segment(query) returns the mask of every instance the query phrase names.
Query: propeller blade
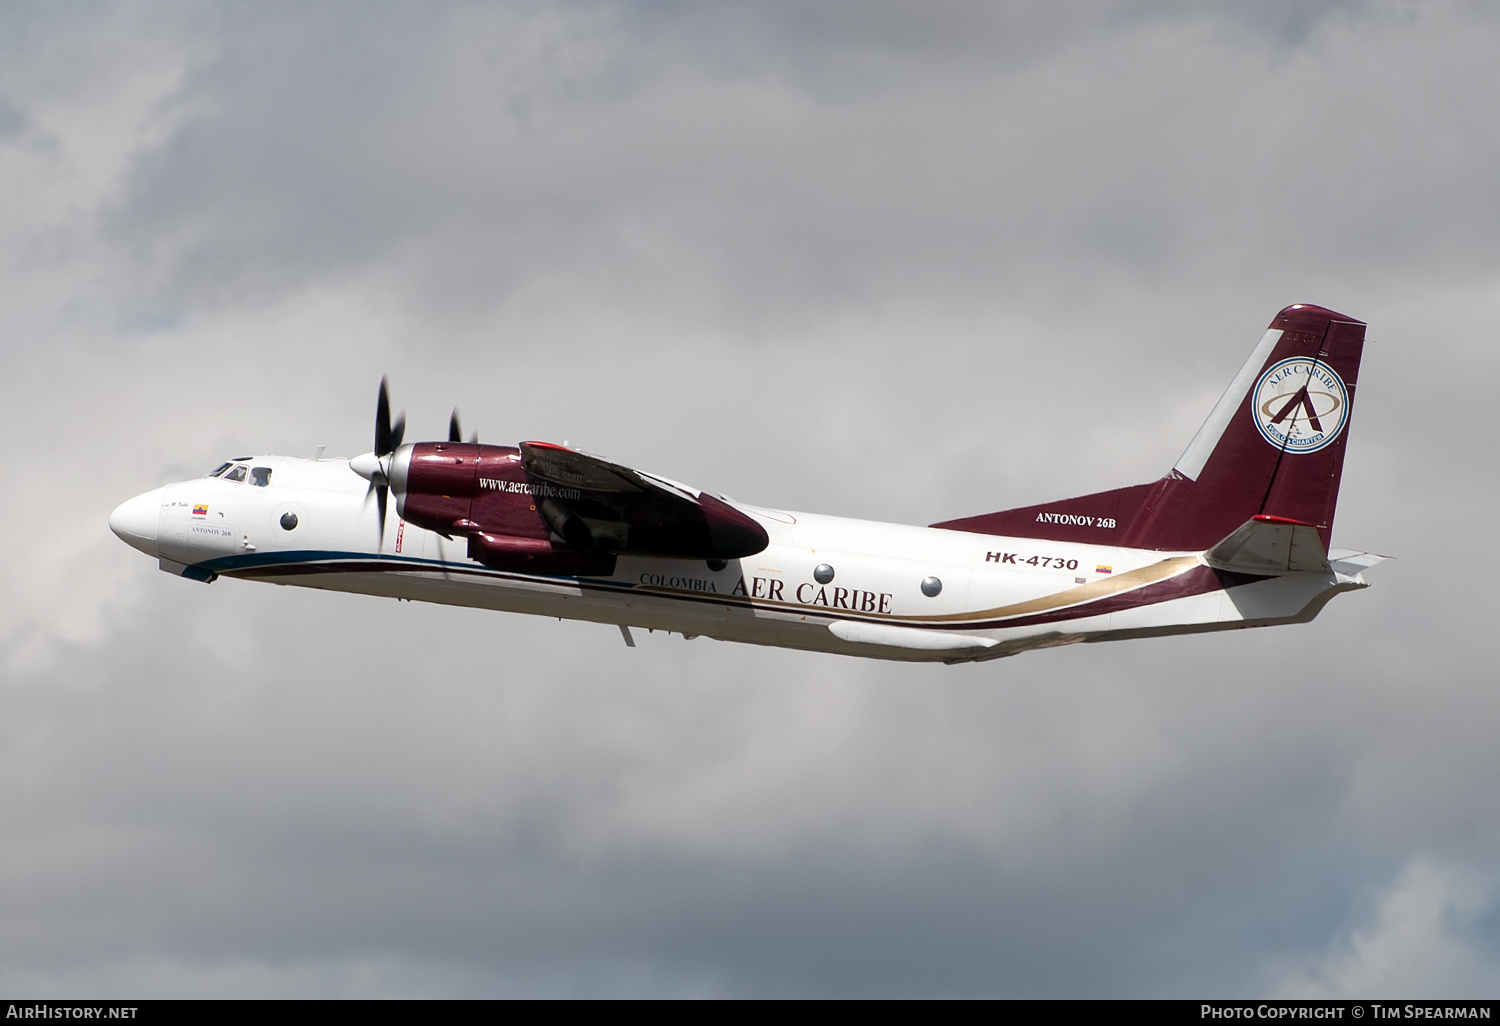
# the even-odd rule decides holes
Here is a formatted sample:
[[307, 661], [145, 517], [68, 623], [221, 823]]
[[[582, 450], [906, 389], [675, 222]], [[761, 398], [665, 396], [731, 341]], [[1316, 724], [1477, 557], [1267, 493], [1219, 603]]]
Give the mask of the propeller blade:
[[372, 495], [376, 497], [378, 510], [377, 535], [378, 539], [377, 552], [383, 545], [383, 534], [388, 500], [387, 487], [383, 482], [384, 478], [377, 476], [371, 479], [366, 491], [362, 505], [362, 509], [367, 509]]
[[377, 401], [374, 451], [354, 458], [350, 462], [351, 469], [368, 479], [369, 483], [364, 499], [364, 508], [368, 507], [370, 496], [374, 495], [377, 501], [378, 522], [377, 527], [379, 547], [383, 547], [384, 526], [387, 519], [389, 483], [387, 476], [391, 461], [386, 459], [402, 444], [406, 423], [404, 413], [391, 422], [388, 383], [387, 377], [382, 376]]
[[388, 488], [383, 484], [378, 487], [377, 495], [378, 517], [378, 541], [377, 552], [383, 548], [383, 535], [387, 512]]
[[377, 456], [384, 456], [395, 448], [391, 444], [391, 432], [390, 411], [388, 394], [387, 379], [383, 375], [378, 395], [375, 428], [374, 451]]
[[451, 413], [449, 426], [448, 441], [452, 443], [457, 443], [462, 441], [462, 437], [459, 414], [456, 406]]

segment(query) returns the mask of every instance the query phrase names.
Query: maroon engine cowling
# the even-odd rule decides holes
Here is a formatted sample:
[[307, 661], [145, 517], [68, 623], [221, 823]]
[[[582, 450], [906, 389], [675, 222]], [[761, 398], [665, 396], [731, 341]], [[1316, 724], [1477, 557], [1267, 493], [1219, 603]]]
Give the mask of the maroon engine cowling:
[[467, 533], [472, 500], [477, 490], [479, 455], [482, 447], [476, 444], [452, 443], [417, 443], [411, 447], [411, 457], [403, 475], [398, 469], [392, 484], [397, 496], [397, 512], [410, 523], [448, 535]]
[[547, 497], [547, 484], [531, 482], [516, 447], [447, 442], [414, 443], [405, 471], [396, 481], [399, 513], [410, 523], [451, 536], [467, 536], [469, 557], [499, 570], [591, 576], [612, 574], [619, 552], [708, 560], [738, 558], [764, 549], [770, 538], [755, 520], [709, 495], [700, 496], [696, 508], [686, 503], [664, 507], [650, 494], [585, 493], [562, 503]]
[[615, 558], [607, 553], [581, 552], [551, 544], [547, 525], [534, 504], [519, 461], [519, 450], [513, 447], [448, 442], [414, 444], [397, 509], [408, 522], [447, 535], [468, 537], [468, 557], [495, 569], [524, 572], [578, 575], [607, 575], [613, 572]]

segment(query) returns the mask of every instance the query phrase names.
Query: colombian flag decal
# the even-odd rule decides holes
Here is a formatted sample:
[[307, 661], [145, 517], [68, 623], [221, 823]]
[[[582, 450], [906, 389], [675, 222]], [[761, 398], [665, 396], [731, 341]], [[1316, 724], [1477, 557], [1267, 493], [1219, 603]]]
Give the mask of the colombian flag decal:
[[1096, 573], [1103, 574], [1112, 574], [1112, 566], [1099, 564], [1101, 565], [1096, 565]]
[[207, 504], [194, 504], [192, 511], [192, 516], [206, 516], [209, 508]]

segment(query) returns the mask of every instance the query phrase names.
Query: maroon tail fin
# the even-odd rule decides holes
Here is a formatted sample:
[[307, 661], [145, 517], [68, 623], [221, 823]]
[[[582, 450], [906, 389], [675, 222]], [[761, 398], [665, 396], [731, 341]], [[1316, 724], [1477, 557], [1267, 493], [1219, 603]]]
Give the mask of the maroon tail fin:
[[1329, 544], [1366, 325], [1315, 305], [1297, 305], [1282, 309], [1171, 472], [1159, 482], [932, 525], [938, 527], [982, 533], [1169, 550], [1198, 550], [1212, 547], [1257, 514], [1315, 525], [1326, 549]]

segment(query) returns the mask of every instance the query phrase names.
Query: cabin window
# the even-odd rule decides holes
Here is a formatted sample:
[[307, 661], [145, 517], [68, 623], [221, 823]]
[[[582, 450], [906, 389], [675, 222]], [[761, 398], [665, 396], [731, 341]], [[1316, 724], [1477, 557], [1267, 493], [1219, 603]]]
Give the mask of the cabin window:
[[232, 466], [230, 462], [226, 462], [221, 464], [206, 476], [210, 478], [215, 478], [220, 476], [226, 470]]
[[271, 468], [263, 467], [255, 467], [251, 469], [250, 478], [250, 483], [255, 486], [262, 487], [268, 486], [271, 476]]
[[224, 480], [230, 481], [243, 482], [246, 476], [246, 468], [242, 465], [236, 465], [223, 476]]

